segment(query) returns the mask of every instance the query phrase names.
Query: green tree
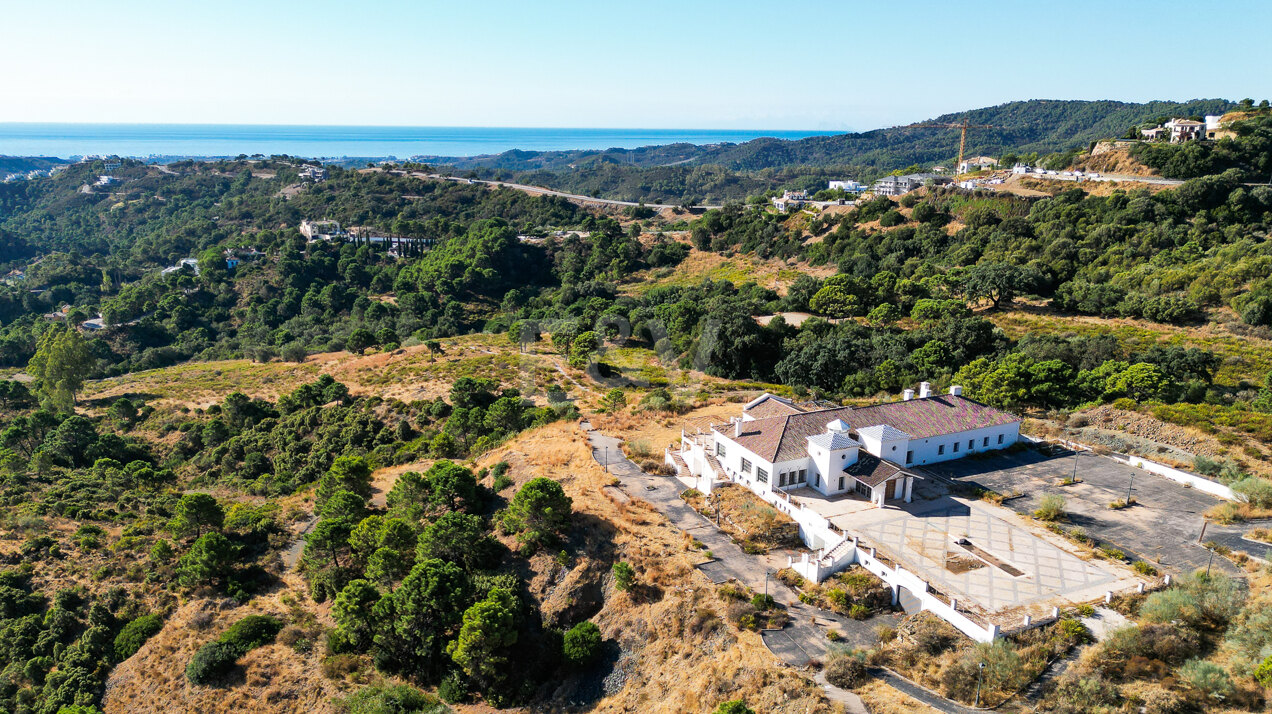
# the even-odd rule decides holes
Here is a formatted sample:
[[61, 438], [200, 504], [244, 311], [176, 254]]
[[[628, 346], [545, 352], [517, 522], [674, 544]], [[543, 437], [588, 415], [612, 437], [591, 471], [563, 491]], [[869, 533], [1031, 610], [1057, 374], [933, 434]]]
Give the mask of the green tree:
[[510, 529], [519, 533], [519, 541], [531, 548], [552, 543], [568, 528], [572, 513], [572, 500], [566, 495], [558, 482], [544, 477], [538, 477], [529, 481], [520, 489], [503, 515], [503, 524]]
[[484, 690], [502, 680], [507, 674], [510, 661], [511, 648], [518, 641], [517, 616], [517, 602], [512, 593], [505, 589], [496, 587], [489, 592], [486, 598], [470, 607], [464, 614], [458, 638], [447, 646], [447, 652], [455, 663]]
[[599, 349], [601, 345], [600, 337], [593, 331], [585, 331], [573, 339], [569, 349], [569, 365], [579, 369], [585, 368], [593, 356]]
[[599, 628], [590, 621], [585, 621], [576, 625], [566, 632], [563, 638], [563, 653], [566, 661], [575, 666], [584, 666], [593, 661], [600, 653], [602, 638]]
[[468, 572], [488, 569], [495, 554], [496, 542], [487, 532], [479, 516], [463, 513], [452, 512], [444, 514], [426, 527], [419, 537], [416, 554], [417, 559], [438, 558], [461, 565]]
[[621, 410], [626, 407], [627, 402], [624, 391], [618, 388], [613, 388], [602, 398], [601, 403], [602, 411], [609, 413], [613, 413]]
[[471, 587], [463, 570], [457, 565], [437, 559], [427, 559], [416, 564], [408, 575], [390, 596], [382, 598], [376, 605], [374, 617], [382, 626], [374, 641], [378, 657], [415, 676], [433, 677], [444, 668], [445, 644], [450, 641], [458, 628], [470, 597]]
[[26, 368], [27, 373], [34, 378], [37, 393], [46, 408], [65, 413], [73, 411], [76, 394], [81, 390], [84, 380], [93, 364], [93, 358], [84, 338], [74, 329], [68, 326], [59, 326], [48, 329], [40, 338], [37, 347]]
[[201, 536], [186, 554], [178, 560], [177, 573], [180, 584], [189, 587], [196, 587], [202, 585], [222, 585], [231, 576], [238, 549], [222, 534], [213, 532]]
[[341, 456], [336, 458], [332, 465], [320, 480], [315, 500], [320, 511], [329, 498], [339, 491], [349, 491], [361, 497], [365, 500], [370, 498], [372, 492], [371, 483], [371, 470], [365, 459], [360, 456]]
[[367, 580], [358, 579], [352, 581], [342, 589], [332, 605], [332, 615], [337, 624], [337, 636], [342, 643], [359, 650], [364, 649], [371, 644], [375, 628], [374, 615], [374, 608], [381, 596], [379, 591]]
[[960, 277], [960, 285], [969, 299], [975, 301], [989, 299], [996, 310], [1003, 303], [1011, 303], [1015, 296], [1033, 290], [1037, 282], [1037, 276], [1033, 271], [1010, 263], [994, 262], [983, 262], [967, 268]]
[[359, 354], [363, 354], [365, 350], [377, 344], [376, 336], [371, 332], [364, 328], [360, 328], [353, 331], [348, 338], [346, 342], [346, 347], [349, 352]]
[[809, 301], [809, 308], [813, 313], [833, 318], [844, 318], [856, 315], [860, 310], [860, 299], [840, 285], [827, 285], [819, 290]]
[[614, 576], [616, 589], [623, 591], [629, 591], [635, 579], [635, 570], [627, 561], [618, 561], [613, 564], [612, 568], [612, 572]]
[[205, 529], [220, 529], [224, 521], [224, 510], [213, 496], [205, 493], [184, 494], [176, 505], [174, 516], [167, 527], [177, 536], [184, 536], [193, 532], [196, 538], [203, 535]]

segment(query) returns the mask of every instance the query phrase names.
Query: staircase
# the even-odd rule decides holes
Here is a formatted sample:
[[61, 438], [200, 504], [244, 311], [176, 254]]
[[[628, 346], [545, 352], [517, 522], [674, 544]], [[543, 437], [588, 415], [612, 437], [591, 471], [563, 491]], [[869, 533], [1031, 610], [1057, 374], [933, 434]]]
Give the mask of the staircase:
[[829, 571], [834, 572], [842, 568], [838, 566], [849, 564], [847, 559], [855, 557], [856, 544], [851, 538], [846, 538], [825, 554], [819, 562], [820, 567]]

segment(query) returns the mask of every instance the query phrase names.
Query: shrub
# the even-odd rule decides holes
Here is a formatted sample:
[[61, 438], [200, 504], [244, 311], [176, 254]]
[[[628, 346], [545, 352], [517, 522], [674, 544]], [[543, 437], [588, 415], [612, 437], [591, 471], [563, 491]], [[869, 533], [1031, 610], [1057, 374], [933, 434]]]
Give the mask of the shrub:
[[213, 641], [199, 649], [191, 660], [186, 669], [186, 677], [193, 685], [206, 685], [223, 677], [233, 666], [239, 656], [232, 646], [217, 641]]
[[755, 711], [746, 706], [744, 700], [739, 699], [722, 702], [718, 705], [712, 714], [755, 714]]
[[1136, 572], [1146, 576], [1154, 576], [1158, 574], [1158, 570], [1147, 561], [1139, 560], [1133, 563], [1132, 566]]
[[1220, 666], [1214, 663], [1199, 659], [1191, 659], [1179, 668], [1178, 674], [1181, 682], [1208, 698], [1215, 699], [1222, 699], [1232, 694], [1235, 688], [1228, 673]]
[[590, 621], [585, 621], [576, 625], [564, 634], [563, 641], [563, 652], [567, 661], [573, 665], [578, 666], [586, 665], [595, 659], [600, 652], [602, 637], [598, 627]]
[[823, 671], [828, 682], [840, 688], [847, 689], [854, 687], [865, 679], [866, 671], [866, 666], [863, 660], [855, 653], [841, 653], [843, 654], [832, 655], [826, 663]]
[[1185, 701], [1181, 696], [1170, 690], [1159, 686], [1154, 686], [1144, 691], [1141, 696], [1144, 704], [1144, 714], [1182, 714], [1190, 709]]
[[1035, 517], [1044, 521], [1054, 521], [1061, 520], [1065, 514], [1065, 500], [1063, 496], [1056, 494], [1045, 494], [1040, 500], [1039, 507], [1034, 513]]
[[468, 695], [468, 687], [461, 674], [456, 671], [443, 680], [438, 687], [438, 697], [448, 704], [460, 703], [466, 700]]
[[1272, 507], [1272, 481], [1257, 477], [1248, 477], [1235, 482], [1231, 486], [1232, 490], [1243, 500], [1258, 508], [1267, 508]]
[[624, 561], [617, 561], [612, 567], [612, 571], [614, 576], [616, 589], [622, 591], [626, 591], [630, 589], [635, 576], [634, 568], [628, 563]]
[[864, 605], [859, 603], [855, 603], [849, 607], [848, 614], [850, 618], [857, 620], [862, 620], [867, 619], [870, 615], [870, 609]]
[[346, 714], [422, 714], [444, 710], [439, 705], [437, 699], [414, 687], [405, 684], [389, 685], [382, 684], [366, 687], [336, 702], [338, 709]]
[[114, 642], [114, 648], [116, 660], [121, 661], [127, 659], [137, 652], [147, 640], [163, 628], [163, 620], [158, 614], [147, 614], [134, 619], [121, 629]]
[[756, 594], [751, 600], [751, 604], [758, 610], [766, 610], [776, 608], [776, 602], [772, 595], [762, 594]]
[[284, 625], [279, 619], [266, 615], [248, 615], [235, 623], [222, 634], [218, 641], [235, 648], [240, 656], [256, 648], [272, 642]]
[[1222, 627], [1240, 611], [1245, 599], [1245, 591], [1240, 583], [1222, 574], [1195, 573], [1178, 579], [1177, 587], [1153, 593], [1141, 604], [1140, 615], [1151, 622], [1163, 622], [1182, 621], [1194, 627]]

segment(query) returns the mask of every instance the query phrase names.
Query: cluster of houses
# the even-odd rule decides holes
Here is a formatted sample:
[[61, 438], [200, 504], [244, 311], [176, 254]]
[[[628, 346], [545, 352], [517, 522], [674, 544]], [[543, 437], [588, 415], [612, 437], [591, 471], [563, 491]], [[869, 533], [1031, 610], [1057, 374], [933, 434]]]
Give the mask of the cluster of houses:
[[952, 183], [952, 179], [947, 176], [935, 173], [917, 173], [898, 176], [888, 176], [878, 180], [872, 185], [871, 189], [876, 195], [893, 197], [903, 195], [926, 185], [944, 185]]
[[62, 166], [56, 166], [48, 169], [37, 169], [24, 172], [11, 172], [4, 175], [1, 181], [5, 183], [24, 180], [32, 180], [43, 177], [49, 177], [55, 175], [66, 168]]
[[299, 229], [309, 243], [321, 241], [330, 242], [350, 242], [388, 247], [388, 256], [396, 258], [415, 250], [431, 248], [435, 244], [435, 239], [392, 235], [374, 229], [363, 227], [352, 227], [346, 230], [335, 220], [322, 220], [316, 221], [302, 220]]

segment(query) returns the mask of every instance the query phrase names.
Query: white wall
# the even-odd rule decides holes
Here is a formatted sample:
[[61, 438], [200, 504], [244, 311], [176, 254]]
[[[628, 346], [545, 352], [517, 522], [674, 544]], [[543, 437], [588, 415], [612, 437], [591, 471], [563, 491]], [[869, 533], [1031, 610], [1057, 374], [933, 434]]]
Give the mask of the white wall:
[[[921, 465], [961, 458], [969, 454], [1006, 448], [1015, 443], [1019, 438], [1019, 422], [1013, 422], [1008, 424], [922, 439], [909, 439], [908, 449], [913, 452], [913, 460], [907, 465]], [[960, 447], [956, 453], [952, 447], [956, 442]], [[989, 439], [988, 446], [983, 446], [985, 437]], [[975, 442], [969, 451], [968, 440]], [[1004, 440], [999, 444], [997, 438], [1001, 434]], [[940, 446], [944, 446], [944, 454], [940, 453]]]

